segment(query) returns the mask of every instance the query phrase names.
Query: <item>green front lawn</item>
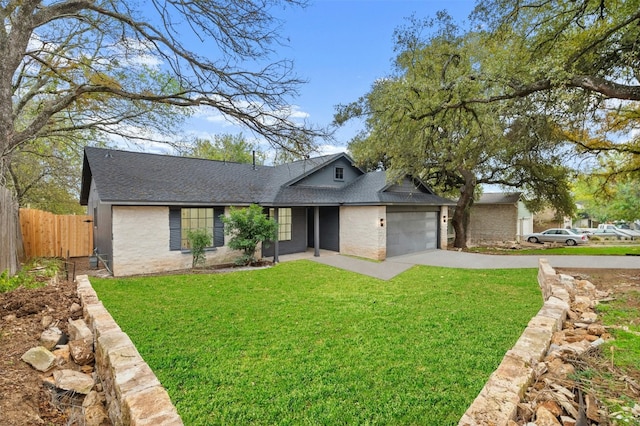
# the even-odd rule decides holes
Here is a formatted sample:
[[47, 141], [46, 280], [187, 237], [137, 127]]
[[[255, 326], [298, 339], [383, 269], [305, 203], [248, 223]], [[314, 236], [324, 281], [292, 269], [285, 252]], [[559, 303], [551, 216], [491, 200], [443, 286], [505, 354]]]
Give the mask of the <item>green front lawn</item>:
[[223, 274], [110, 279], [91, 278], [91, 282], [111, 314], [130, 337], [168, 391], [186, 425], [239, 424], [302, 424], [315, 425], [354, 424], [392, 424], [455, 425], [501, 360], [543, 303], [536, 281], [537, 270], [462, 270], [417, 266], [389, 281], [383, 281], [307, 261], [281, 263], [272, 268]]

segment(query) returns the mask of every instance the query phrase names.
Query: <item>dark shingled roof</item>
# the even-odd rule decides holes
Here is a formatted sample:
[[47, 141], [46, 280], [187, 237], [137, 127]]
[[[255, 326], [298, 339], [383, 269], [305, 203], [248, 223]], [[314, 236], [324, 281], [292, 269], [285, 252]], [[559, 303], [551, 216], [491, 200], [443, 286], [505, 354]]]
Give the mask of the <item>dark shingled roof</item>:
[[480, 198], [475, 204], [517, 204], [520, 199], [522, 194], [519, 192], [514, 193], [486, 193], [482, 194]]
[[436, 196], [424, 186], [411, 192], [388, 192], [385, 172], [364, 173], [343, 188], [332, 188], [297, 185], [292, 185], [317, 170], [341, 158], [351, 159], [344, 153], [318, 157], [277, 166], [255, 166], [246, 164], [98, 148], [86, 147], [83, 168], [81, 195], [80, 200], [82, 205], [87, 205], [92, 177], [101, 201], [114, 204], [159, 205], [240, 205], [254, 203], [265, 205], [286, 205], [290, 206], [356, 204], [366, 205], [391, 204], [454, 205], [452, 201]]

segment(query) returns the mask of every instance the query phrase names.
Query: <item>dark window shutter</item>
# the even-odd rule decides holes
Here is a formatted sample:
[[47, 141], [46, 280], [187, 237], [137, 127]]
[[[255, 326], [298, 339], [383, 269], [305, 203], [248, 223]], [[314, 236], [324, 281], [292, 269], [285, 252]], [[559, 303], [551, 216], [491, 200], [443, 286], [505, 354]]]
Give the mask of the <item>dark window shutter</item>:
[[181, 250], [181, 208], [170, 208], [169, 211], [170, 242], [170, 250]]
[[220, 216], [224, 214], [224, 208], [214, 208], [214, 247], [219, 247], [224, 246], [224, 224]]

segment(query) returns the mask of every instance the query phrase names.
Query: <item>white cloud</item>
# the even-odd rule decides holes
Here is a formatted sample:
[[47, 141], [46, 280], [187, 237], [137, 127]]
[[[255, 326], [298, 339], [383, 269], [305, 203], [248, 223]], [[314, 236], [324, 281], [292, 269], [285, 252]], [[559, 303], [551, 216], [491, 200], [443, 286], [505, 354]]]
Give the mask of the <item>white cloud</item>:
[[320, 155], [328, 155], [346, 152], [346, 147], [337, 145], [329, 144], [323, 144], [318, 147], [319, 156]]

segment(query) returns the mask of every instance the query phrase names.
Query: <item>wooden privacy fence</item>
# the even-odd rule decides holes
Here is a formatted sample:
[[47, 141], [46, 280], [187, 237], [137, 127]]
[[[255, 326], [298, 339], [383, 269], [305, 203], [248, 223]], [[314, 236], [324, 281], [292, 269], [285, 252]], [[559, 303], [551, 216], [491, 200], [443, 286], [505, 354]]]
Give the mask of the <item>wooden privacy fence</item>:
[[11, 276], [18, 270], [20, 261], [24, 254], [22, 247], [22, 242], [20, 236], [20, 230], [18, 218], [18, 203], [13, 199], [12, 192], [0, 185], [0, 274], [7, 269]]
[[82, 215], [57, 215], [48, 212], [32, 209], [20, 208], [20, 221], [26, 257], [82, 257], [91, 255], [93, 250], [92, 216]]

